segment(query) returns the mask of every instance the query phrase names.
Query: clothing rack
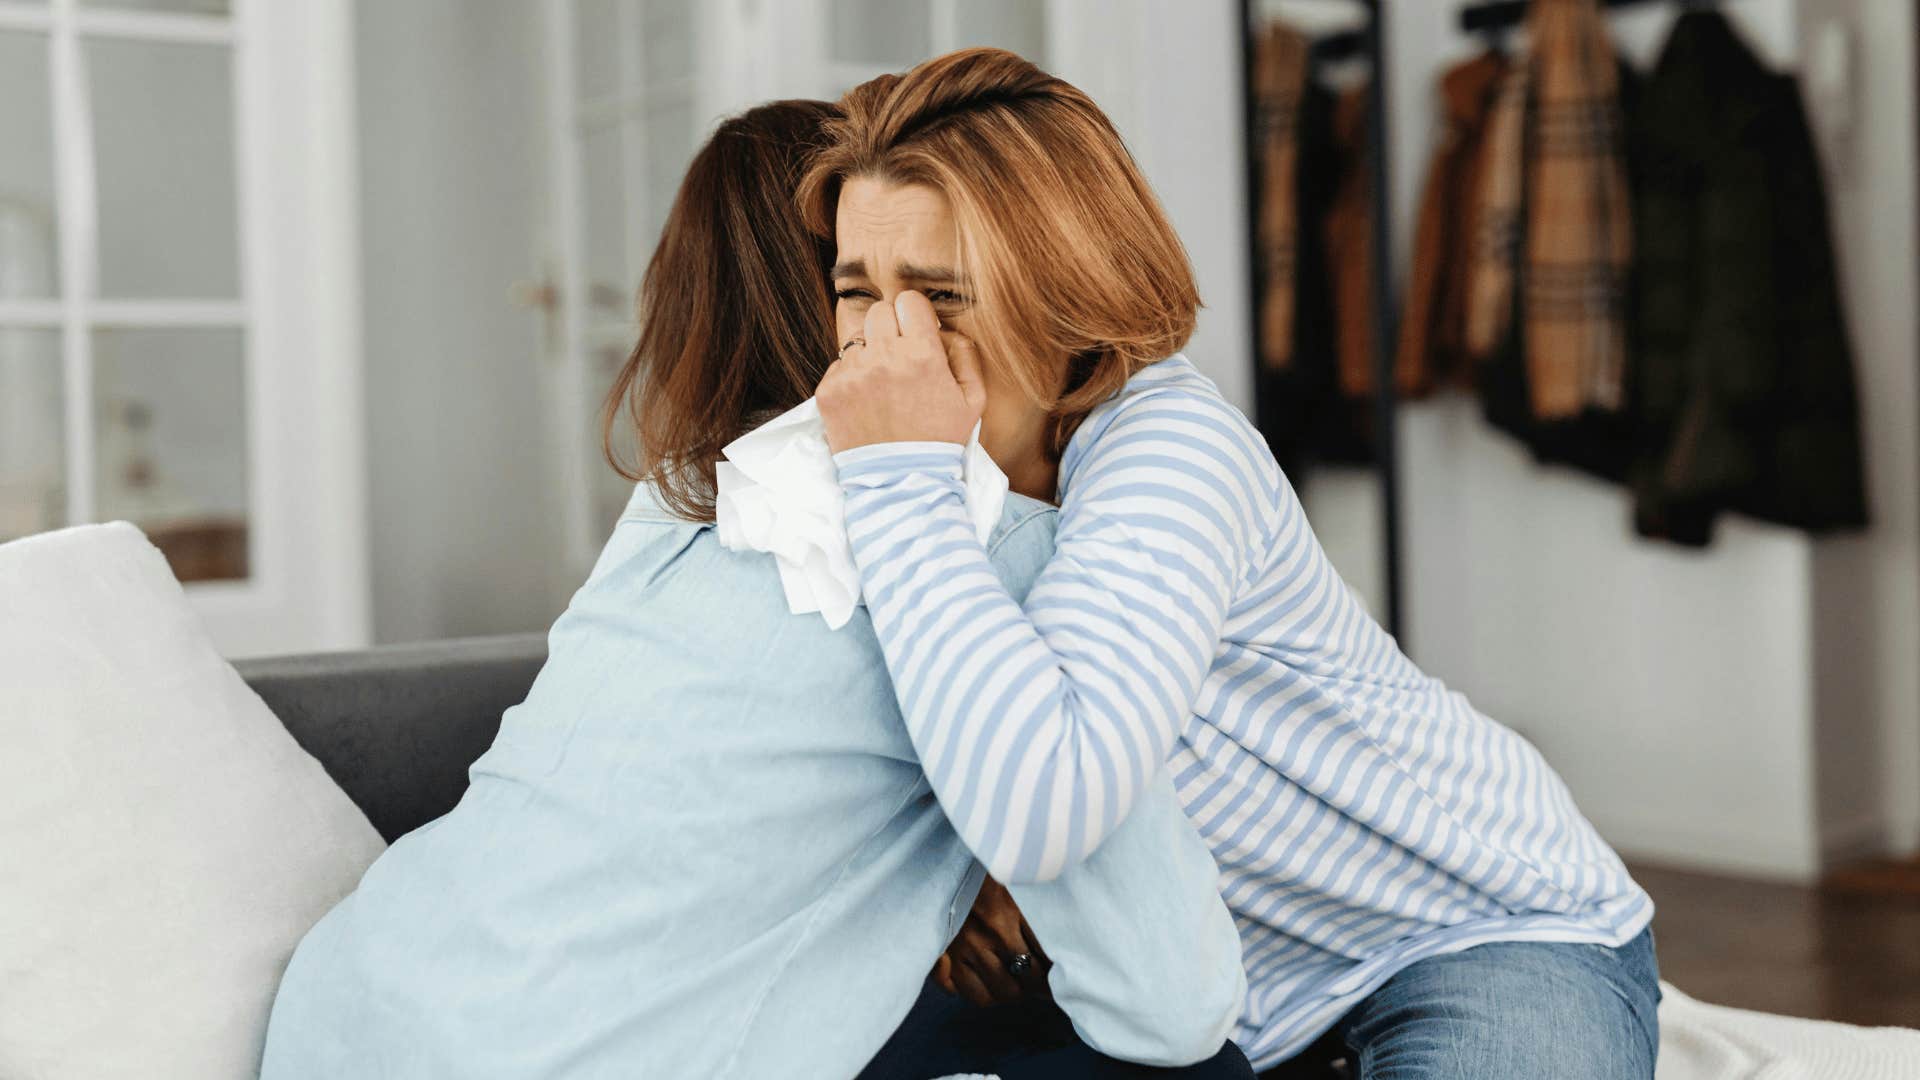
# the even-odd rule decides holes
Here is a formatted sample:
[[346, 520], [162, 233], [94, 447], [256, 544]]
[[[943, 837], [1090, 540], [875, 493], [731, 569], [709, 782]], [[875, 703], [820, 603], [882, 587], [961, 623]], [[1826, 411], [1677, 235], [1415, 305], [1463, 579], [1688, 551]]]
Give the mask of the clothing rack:
[[[1381, 621], [1407, 650], [1402, 601], [1403, 593], [1394, 368], [1397, 315], [1393, 286], [1387, 123], [1388, 80], [1382, 0], [1321, 0], [1357, 6], [1365, 11], [1365, 24], [1355, 32], [1328, 35], [1334, 41], [1315, 48], [1368, 57], [1371, 64], [1368, 146], [1372, 184], [1371, 269], [1372, 273], [1374, 369], [1374, 443], [1380, 490], [1385, 592]], [[1248, 331], [1258, 353], [1260, 297], [1264, 294], [1264, 266], [1258, 228], [1262, 190], [1255, 120], [1258, 103], [1253, 79], [1259, 7], [1257, 0], [1240, 0], [1246, 144], [1246, 178], [1249, 213], [1247, 232], [1253, 288]]]
[[1369, 45], [1365, 30], [1348, 30], [1330, 34], [1314, 39], [1312, 46], [1312, 52], [1315, 58], [1321, 60], [1336, 61], [1358, 56], [1366, 56]]
[[[1459, 19], [1460, 29], [1472, 33], [1502, 30], [1521, 24], [1525, 19], [1529, 4], [1528, 0], [1491, 0], [1486, 2], [1468, 4], [1461, 9]], [[1678, 3], [1681, 7], [1695, 8], [1716, 6], [1715, 0], [1599, 0], [1601, 6], [1607, 9], [1646, 6], [1656, 3]]]

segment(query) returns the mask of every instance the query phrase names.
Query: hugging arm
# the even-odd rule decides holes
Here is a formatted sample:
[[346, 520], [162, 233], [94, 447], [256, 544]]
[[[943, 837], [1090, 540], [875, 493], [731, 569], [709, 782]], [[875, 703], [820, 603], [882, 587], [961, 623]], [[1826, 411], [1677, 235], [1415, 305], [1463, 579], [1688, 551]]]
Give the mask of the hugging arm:
[[1054, 963], [1047, 977], [1055, 1002], [1067, 1013], [1082, 1041], [1110, 1057], [1157, 1066], [1179, 1066], [1206, 1060], [1218, 1052], [1241, 1016], [1247, 988], [1236, 926], [1219, 893], [1217, 865], [1175, 798], [1165, 770], [1150, 779], [1127, 817], [1096, 852], [1049, 883], [1009, 886], [1034, 935]]
[[1146, 393], [1118, 408], [1070, 469], [1054, 550], [1023, 606], [1007, 592], [972, 533], [962, 494], [960, 445], [949, 443], [880, 443], [837, 453], [851, 547], [910, 735], [949, 819], [995, 879], [1011, 884], [1048, 881], [1097, 850], [1162, 766], [1214, 660], [1233, 595], [1262, 539], [1279, 475], [1256, 432], [1223, 400], [1192, 393]]

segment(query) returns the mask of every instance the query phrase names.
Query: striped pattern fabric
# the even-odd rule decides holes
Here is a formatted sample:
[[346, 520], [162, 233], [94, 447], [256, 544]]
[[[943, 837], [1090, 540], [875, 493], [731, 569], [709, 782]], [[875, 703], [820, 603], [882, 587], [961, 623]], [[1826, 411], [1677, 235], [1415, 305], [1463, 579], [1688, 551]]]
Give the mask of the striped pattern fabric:
[[1004, 590], [974, 536], [961, 499], [960, 446], [941, 443], [882, 443], [837, 454], [851, 545], [910, 735], [947, 816], [992, 875], [1008, 883], [1048, 880], [1098, 848], [1161, 762], [1170, 762], [1182, 804], [1219, 863], [1221, 891], [1241, 931], [1250, 995], [1236, 1040], [1260, 1068], [1301, 1049], [1355, 1003], [1413, 960], [1500, 939], [1624, 944], [1650, 921], [1653, 905], [1573, 804], [1563, 783], [1530, 745], [1414, 666], [1335, 572], [1260, 435], [1182, 355], [1147, 367], [1082, 423], [1062, 456], [1057, 549], [1021, 608]]

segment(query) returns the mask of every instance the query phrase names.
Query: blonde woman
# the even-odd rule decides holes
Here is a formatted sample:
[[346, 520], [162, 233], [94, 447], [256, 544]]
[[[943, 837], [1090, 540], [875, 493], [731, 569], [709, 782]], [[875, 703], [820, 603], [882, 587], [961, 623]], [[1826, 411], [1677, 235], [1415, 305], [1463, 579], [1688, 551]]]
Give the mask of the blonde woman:
[[[817, 389], [867, 602], [915, 748], [950, 821], [996, 880], [1016, 884], [1049, 880], [1098, 851], [1161, 767], [1171, 766], [1181, 802], [1218, 862], [1220, 889], [1240, 928], [1249, 993], [1236, 1040], [1260, 1069], [1322, 1041], [1343, 1045], [1363, 1078], [1648, 1080], [1657, 1048], [1657, 971], [1649, 928], [1653, 907], [1535, 749], [1412, 663], [1337, 575], [1261, 437], [1183, 355], [1199, 302], [1184, 250], [1109, 121], [1084, 94], [1008, 52], [973, 49], [938, 58], [850, 94], [802, 188], [803, 210], [836, 247], [833, 273], [841, 354]], [[975, 425], [1018, 491], [1060, 505], [1055, 553], [1022, 603], [995, 578], [962, 508], [961, 445]], [[992, 971], [996, 960], [975, 950], [965, 962]]]

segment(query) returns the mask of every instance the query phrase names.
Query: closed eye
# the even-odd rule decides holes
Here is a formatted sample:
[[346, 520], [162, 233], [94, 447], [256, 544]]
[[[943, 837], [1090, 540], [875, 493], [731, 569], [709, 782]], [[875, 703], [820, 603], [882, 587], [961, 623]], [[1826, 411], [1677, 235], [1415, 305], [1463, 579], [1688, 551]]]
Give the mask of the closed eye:
[[836, 287], [834, 291], [835, 298], [840, 300], [855, 299], [877, 300], [877, 296], [871, 289], [860, 287]]
[[951, 290], [939, 289], [931, 289], [925, 293], [932, 304], [962, 305], [968, 302], [967, 297]]

